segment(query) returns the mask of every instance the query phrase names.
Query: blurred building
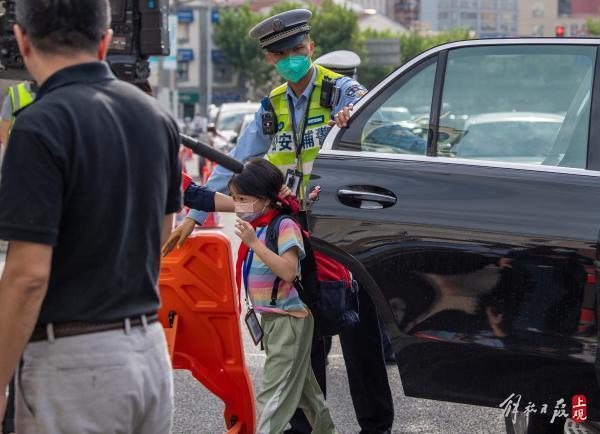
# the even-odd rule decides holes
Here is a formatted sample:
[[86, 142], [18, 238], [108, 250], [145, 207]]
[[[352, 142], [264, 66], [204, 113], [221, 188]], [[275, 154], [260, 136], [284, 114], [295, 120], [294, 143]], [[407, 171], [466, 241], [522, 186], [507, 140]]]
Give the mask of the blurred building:
[[363, 9], [377, 11], [375, 12], [384, 16], [388, 16], [388, 4], [387, 0], [351, 0], [355, 3], [362, 7]]
[[600, 15], [600, 0], [520, 0], [519, 17], [519, 34], [523, 36], [555, 36], [557, 31], [557, 27], [564, 29], [564, 36], [586, 36], [586, 22], [589, 17], [596, 18]]
[[181, 119], [189, 118], [193, 119], [195, 115], [201, 114], [205, 115], [209, 104], [227, 102], [240, 101], [238, 82], [238, 76], [230, 65], [226, 63], [220, 51], [213, 46], [211, 39], [212, 27], [219, 19], [219, 9], [213, 6], [218, 3], [225, 3], [231, 7], [236, 0], [225, 0], [217, 2], [193, 1], [178, 2], [178, 7], [173, 9], [173, 22], [176, 26], [175, 39], [171, 44], [171, 57], [163, 59], [154, 59], [151, 65], [152, 74], [150, 81], [161, 104], [172, 111], [174, 115]]
[[367, 13], [360, 13], [358, 20], [359, 27], [362, 32], [368, 29], [384, 32], [388, 32], [396, 35], [408, 32], [408, 29], [398, 22], [379, 13], [374, 13], [367, 9]]
[[388, 0], [387, 7], [388, 16], [405, 27], [406, 28], [410, 29], [418, 27], [419, 18], [420, 0]]
[[600, 0], [571, 0], [567, 2], [562, 1], [559, 3], [566, 3], [571, 4], [567, 14], [574, 17], [583, 16], [596, 16], [600, 14]]
[[467, 28], [473, 30], [479, 37], [499, 37], [517, 34], [518, 26], [519, 0], [420, 0], [419, 11], [419, 29], [426, 31], [441, 31], [456, 28]]

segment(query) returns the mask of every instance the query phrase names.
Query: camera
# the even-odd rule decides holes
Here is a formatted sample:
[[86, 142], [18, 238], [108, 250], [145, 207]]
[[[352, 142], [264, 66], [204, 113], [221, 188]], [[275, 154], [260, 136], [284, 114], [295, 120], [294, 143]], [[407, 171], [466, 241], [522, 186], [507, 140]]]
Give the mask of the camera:
[[148, 57], [153, 55], [162, 56], [168, 55], [170, 51], [168, 25], [168, 0], [110, 0], [112, 21], [110, 26], [113, 30], [113, 39], [108, 54], [108, 61], [116, 76], [129, 82], [145, 81], [150, 73]]
[[[113, 31], [113, 39], [108, 54], [107, 60], [116, 76], [120, 79], [132, 82], [140, 82], [148, 79], [150, 72], [148, 57], [168, 55], [170, 51], [168, 25], [168, 0], [110, 0], [111, 10], [111, 27]], [[13, 32], [13, 27], [16, 22], [15, 9], [17, 0], [0, 0], [0, 58], [0, 78], [7, 79], [24, 80], [30, 78], [22, 59]]]

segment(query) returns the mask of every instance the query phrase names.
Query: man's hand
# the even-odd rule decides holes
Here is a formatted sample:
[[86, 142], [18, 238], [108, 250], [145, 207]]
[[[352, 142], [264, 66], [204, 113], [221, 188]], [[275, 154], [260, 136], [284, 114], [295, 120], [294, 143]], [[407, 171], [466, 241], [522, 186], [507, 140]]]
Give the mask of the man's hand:
[[196, 223], [193, 219], [186, 217], [181, 225], [174, 229], [171, 233], [168, 239], [161, 249], [161, 254], [164, 258], [172, 249], [177, 244], [177, 248], [181, 248], [186, 240], [193, 231], [195, 227]]
[[337, 125], [340, 128], [344, 128], [346, 127], [352, 111], [353, 109], [353, 104], [351, 103], [338, 112], [334, 117], [334, 120], [330, 120], [328, 124], [331, 126]]

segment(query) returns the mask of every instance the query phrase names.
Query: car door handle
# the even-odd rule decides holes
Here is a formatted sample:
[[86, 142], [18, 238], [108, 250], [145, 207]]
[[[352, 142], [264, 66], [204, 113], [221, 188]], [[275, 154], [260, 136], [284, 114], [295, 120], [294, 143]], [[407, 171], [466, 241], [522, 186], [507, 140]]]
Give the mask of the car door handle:
[[364, 209], [380, 209], [393, 206], [397, 201], [396, 197], [393, 193], [388, 191], [382, 192], [375, 192], [364, 189], [343, 188], [343, 189], [338, 190], [337, 196], [341, 203], [348, 206]]

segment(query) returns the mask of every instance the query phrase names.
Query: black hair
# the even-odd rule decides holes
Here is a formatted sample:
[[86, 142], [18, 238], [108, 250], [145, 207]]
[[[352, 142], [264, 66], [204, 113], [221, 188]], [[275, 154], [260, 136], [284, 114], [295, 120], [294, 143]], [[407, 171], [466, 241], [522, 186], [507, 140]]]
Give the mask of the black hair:
[[267, 198], [271, 200], [271, 205], [276, 205], [278, 193], [283, 185], [284, 179], [283, 175], [279, 169], [267, 160], [262, 158], [253, 158], [246, 163], [242, 172], [233, 176], [230, 180], [228, 186], [229, 188], [234, 187], [239, 194], [247, 195], [257, 197], [263, 199]]
[[108, 0], [17, 0], [16, 5], [16, 21], [22, 29], [30, 38], [33, 46], [43, 53], [56, 54], [70, 54], [74, 52], [95, 52], [100, 41], [110, 24], [110, 6]]
[[150, 96], [153, 96], [153, 90], [148, 80], [146, 80], [142, 82], [133, 82], [132, 84]]

